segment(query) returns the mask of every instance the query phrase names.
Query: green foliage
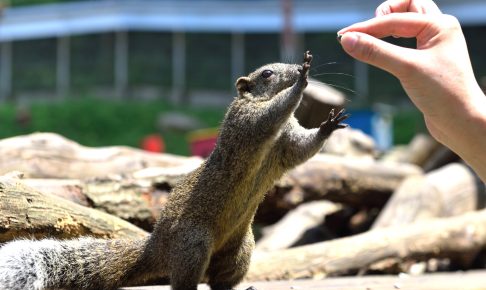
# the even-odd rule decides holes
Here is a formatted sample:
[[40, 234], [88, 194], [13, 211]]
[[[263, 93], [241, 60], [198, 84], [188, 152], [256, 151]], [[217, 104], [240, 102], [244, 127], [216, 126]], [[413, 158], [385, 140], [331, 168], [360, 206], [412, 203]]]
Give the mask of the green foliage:
[[[13, 104], [5, 104], [0, 107], [0, 139], [35, 132], [55, 132], [87, 146], [97, 146], [126, 145], [138, 148], [143, 137], [149, 134], [157, 133], [156, 119], [161, 113], [177, 111], [194, 117], [209, 127], [218, 127], [224, 115], [224, 109], [178, 106], [174, 106], [162, 101], [141, 102], [137, 101], [106, 101], [95, 99], [81, 99], [55, 103], [36, 102], [30, 105], [32, 120], [26, 127], [22, 126], [15, 121], [18, 109]], [[416, 110], [409, 110], [396, 113], [394, 119], [394, 143], [399, 144], [407, 144], [416, 133], [426, 131], [421, 113]], [[164, 139], [167, 152], [182, 155], [189, 155], [187, 134], [179, 132], [160, 132]]]
[[411, 110], [401, 111], [395, 114], [393, 120], [393, 129], [394, 133], [393, 140], [394, 144], [408, 144], [415, 134], [422, 132], [426, 132], [426, 127], [421, 113], [416, 109], [409, 109]]
[[[94, 99], [81, 99], [55, 103], [47, 103], [37, 102], [29, 106], [32, 118], [31, 123], [24, 127], [15, 122], [16, 110], [14, 105], [7, 104], [0, 106], [0, 138], [35, 132], [55, 132], [84, 145], [93, 146], [125, 145], [139, 147], [143, 137], [149, 134], [157, 133], [156, 121], [159, 114], [172, 111], [178, 111], [193, 116], [209, 127], [217, 127], [225, 114], [223, 109], [206, 108], [176, 107], [161, 101], [144, 102], [134, 101], [121, 101], [117, 102]], [[183, 155], [189, 155], [186, 133], [177, 132], [160, 132], [164, 139], [167, 152]]]

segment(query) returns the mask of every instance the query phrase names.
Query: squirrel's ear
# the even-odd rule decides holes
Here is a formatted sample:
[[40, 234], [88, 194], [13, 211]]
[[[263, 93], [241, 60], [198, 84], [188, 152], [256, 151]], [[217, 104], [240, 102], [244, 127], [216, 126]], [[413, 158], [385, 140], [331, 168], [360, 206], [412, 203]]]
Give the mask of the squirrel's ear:
[[250, 88], [250, 79], [247, 77], [241, 77], [237, 80], [236, 85], [236, 87], [239, 93], [241, 94], [245, 92], [248, 92]]

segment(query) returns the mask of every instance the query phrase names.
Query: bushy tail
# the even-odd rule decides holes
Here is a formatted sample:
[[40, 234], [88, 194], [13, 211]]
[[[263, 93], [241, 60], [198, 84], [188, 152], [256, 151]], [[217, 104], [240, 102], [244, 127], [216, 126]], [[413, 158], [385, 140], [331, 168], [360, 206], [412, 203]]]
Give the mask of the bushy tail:
[[57, 289], [116, 289], [122, 281], [127, 272], [135, 263], [139, 257], [143, 248], [144, 240], [135, 241], [129, 240], [107, 240], [87, 238], [63, 241], [49, 239], [37, 241], [21, 240], [8, 243], [0, 248], [0, 290], [34, 290]]

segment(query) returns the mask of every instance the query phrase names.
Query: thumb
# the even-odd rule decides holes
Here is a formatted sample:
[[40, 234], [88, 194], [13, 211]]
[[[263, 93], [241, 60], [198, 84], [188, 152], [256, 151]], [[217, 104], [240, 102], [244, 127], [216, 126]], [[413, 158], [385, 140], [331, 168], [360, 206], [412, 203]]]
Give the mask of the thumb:
[[392, 74], [398, 77], [404, 74], [404, 72], [411, 64], [413, 50], [397, 46], [389, 43], [364, 33], [358, 32], [347, 32], [342, 35], [340, 42], [343, 48], [348, 54], [356, 59], [387, 71]]

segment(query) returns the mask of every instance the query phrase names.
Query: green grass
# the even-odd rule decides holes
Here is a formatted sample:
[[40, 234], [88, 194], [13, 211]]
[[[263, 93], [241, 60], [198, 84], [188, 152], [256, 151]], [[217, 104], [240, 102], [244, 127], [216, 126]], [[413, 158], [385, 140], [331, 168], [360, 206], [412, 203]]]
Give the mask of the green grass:
[[224, 110], [215, 108], [197, 108], [182, 106], [174, 106], [162, 101], [143, 102], [137, 101], [104, 101], [96, 99], [81, 99], [55, 103], [36, 102], [29, 106], [32, 118], [30, 124], [24, 127], [19, 125], [15, 120], [16, 110], [15, 105], [5, 104], [0, 107], [0, 138], [8, 137], [35, 132], [54, 132], [87, 146], [125, 145], [139, 147], [141, 139], [148, 134], [161, 133], [164, 139], [167, 152], [183, 155], [189, 155], [187, 139], [187, 134], [179, 132], [158, 132], [156, 124], [157, 117], [162, 113], [177, 111], [194, 117], [208, 127], [215, 127], [219, 125], [224, 115]]

